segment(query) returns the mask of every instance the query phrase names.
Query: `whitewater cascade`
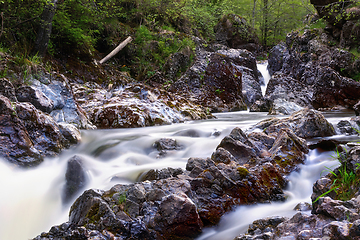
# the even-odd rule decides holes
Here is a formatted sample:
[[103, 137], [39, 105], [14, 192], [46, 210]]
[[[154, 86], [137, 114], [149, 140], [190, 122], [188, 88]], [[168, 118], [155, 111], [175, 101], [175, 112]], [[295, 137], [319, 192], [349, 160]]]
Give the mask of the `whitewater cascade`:
[[[230, 133], [233, 128], [238, 127], [245, 130], [262, 120], [268, 118], [267, 113], [256, 113], [245, 111], [241, 112], [223, 113], [216, 114], [217, 119], [194, 121], [171, 125], [141, 128], [101, 130], [88, 130], [82, 132], [82, 142], [76, 146], [61, 153], [58, 157], [46, 159], [40, 166], [30, 169], [18, 169], [11, 166], [4, 160], [0, 159], [0, 182], [2, 191], [0, 201], [0, 239], [8, 240], [21, 240], [33, 238], [43, 232], [47, 232], [52, 226], [67, 222], [70, 204], [64, 205], [61, 200], [68, 160], [75, 155], [82, 157], [88, 180], [85, 189], [102, 189], [106, 190], [118, 183], [127, 184], [136, 181], [140, 174], [151, 169], [159, 169], [167, 167], [178, 168], [185, 168], [188, 158], [193, 157], [205, 158], [210, 156], [222, 139]], [[203, 235], [199, 239], [229, 239], [246, 230], [249, 223], [256, 219], [272, 215], [288, 216], [294, 214], [293, 208], [298, 202], [303, 201], [309, 202], [313, 182], [318, 178], [325, 166], [332, 167], [338, 163], [330, 157], [331, 153], [320, 153], [315, 150], [308, 155], [306, 165], [302, 166], [300, 172], [289, 175], [290, 184], [287, 190], [290, 199], [284, 203], [261, 204], [250, 206], [242, 206], [223, 217], [219, 225], [210, 229], [205, 229]], [[173, 138], [182, 146], [181, 150], [167, 152], [165, 158], [157, 158], [158, 152], [152, 145], [161, 138]], [[332, 123], [349, 118], [352, 114], [344, 113], [343, 115], [335, 114], [325, 115]], [[71, 203], [83, 192], [81, 191], [72, 199]]]

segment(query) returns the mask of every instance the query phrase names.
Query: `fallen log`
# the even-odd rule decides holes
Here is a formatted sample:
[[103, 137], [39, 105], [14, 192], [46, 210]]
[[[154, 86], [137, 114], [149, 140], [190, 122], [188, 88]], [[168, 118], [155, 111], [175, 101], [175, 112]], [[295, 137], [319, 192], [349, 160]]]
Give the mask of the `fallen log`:
[[101, 64], [105, 62], [111, 58], [115, 55], [123, 48], [129, 43], [133, 40], [131, 36], [130, 36], [122, 42], [111, 52], [105, 57], [102, 59], [101, 59], [99, 63]]

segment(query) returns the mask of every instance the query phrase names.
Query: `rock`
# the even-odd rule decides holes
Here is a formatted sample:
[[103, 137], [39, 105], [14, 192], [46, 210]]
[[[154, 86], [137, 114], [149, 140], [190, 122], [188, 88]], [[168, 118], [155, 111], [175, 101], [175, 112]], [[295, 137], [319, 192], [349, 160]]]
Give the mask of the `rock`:
[[241, 240], [260, 239], [273, 239], [274, 234], [273, 229], [277, 227], [276, 226], [285, 221], [289, 219], [284, 217], [280, 217], [276, 216], [277, 217], [270, 217], [262, 219], [257, 220], [250, 224], [246, 234], [243, 234], [233, 239], [236, 240]]
[[340, 145], [340, 142], [335, 140], [329, 139], [325, 139], [317, 142], [311, 143], [309, 145], [309, 149], [314, 149], [318, 148], [325, 151], [335, 151], [337, 148], [340, 152], [342, 148]]
[[269, 53], [268, 62], [268, 68], [270, 75], [272, 75], [276, 72], [281, 70], [283, 66], [284, 62], [284, 58], [288, 56], [289, 54], [288, 50], [285, 44], [284, 43], [280, 43], [272, 48]]
[[295, 206], [294, 209], [294, 210], [299, 211], [311, 211], [312, 209], [312, 208], [311, 204], [310, 204], [306, 202], [301, 202]]
[[330, 23], [331, 24], [336, 24], [340, 27], [343, 22], [342, 18], [346, 18], [342, 16], [343, 12], [351, 3], [347, 2], [343, 3], [339, 3], [339, 1], [335, 0], [311, 0], [310, 3], [313, 4], [317, 11], [320, 17], [326, 19], [326, 21]]
[[269, 68], [272, 73], [276, 72], [270, 81], [268, 89], [264, 99], [257, 104], [257, 108], [254, 106], [255, 111], [267, 101], [273, 102], [276, 98], [283, 98], [290, 102], [294, 102], [300, 106], [318, 109], [341, 105], [347, 108], [352, 108], [359, 101], [360, 87], [360, 83], [349, 78], [358, 79], [360, 69], [355, 56], [348, 51], [342, 49], [345, 47], [338, 48], [330, 45], [335, 41], [332, 36], [318, 29], [308, 30], [301, 34], [297, 32], [288, 33], [286, 41], [286, 45], [280, 44], [273, 48], [269, 58]]
[[257, 51], [259, 42], [258, 38], [255, 33], [254, 29], [249, 26], [245, 19], [241, 17], [234, 14], [229, 14], [222, 17], [219, 22], [214, 28], [216, 40], [220, 43], [235, 49], [246, 49], [250, 51]]
[[360, 234], [360, 220], [356, 220], [356, 222], [355, 220], [350, 228], [349, 233], [350, 237], [354, 239], [359, 238]]
[[357, 210], [360, 206], [359, 202], [355, 200], [353, 201], [346, 201], [346, 202], [338, 200], [333, 200], [332, 198], [328, 197], [322, 197], [318, 199], [319, 203], [313, 207], [313, 213], [317, 214], [321, 214], [325, 216], [327, 216], [337, 221], [340, 221], [347, 220], [351, 222], [360, 219], [360, 215], [357, 212]]
[[299, 111], [304, 108], [300, 106], [293, 102], [288, 102], [288, 101], [284, 99], [279, 98], [274, 100], [271, 110], [269, 114], [272, 115], [290, 115], [294, 113], [295, 112]]
[[290, 117], [279, 120], [276, 119], [264, 120], [253, 127], [263, 129], [267, 134], [277, 133], [280, 129], [285, 128], [289, 128], [294, 132], [296, 136], [303, 138], [323, 137], [327, 136], [331, 136], [335, 134], [335, 131], [331, 123], [328, 122], [320, 112], [310, 109], [305, 108], [303, 110], [293, 113]]
[[[203, 108], [190, 102], [185, 99], [161, 90], [139, 84], [134, 86], [130, 86], [125, 89], [113, 86], [113, 90], [109, 91], [96, 84], [87, 84], [86, 87], [79, 85], [74, 85], [75, 93], [75, 97], [87, 114], [92, 122], [99, 128], [116, 128], [139, 127], [168, 124], [182, 122], [186, 120], [195, 120], [207, 118], [207, 114]], [[137, 85], [140, 89], [135, 92], [133, 90]]]
[[161, 170], [156, 170], [152, 169], [148, 171], [143, 173], [139, 176], [138, 181], [143, 182], [141, 181], [152, 180], [157, 180], [169, 178], [173, 177], [177, 177], [179, 175], [184, 173], [183, 169], [179, 168], [174, 169], [169, 167], [170, 168], [159, 169]]
[[336, 221], [337, 222], [332, 222], [323, 227], [323, 236], [331, 240], [344, 240], [349, 239], [349, 223], [340, 222]]
[[308, 107], [312, 108], [313, 90], [304, 83], [293, 78], [291, 78], [283, 74], [274, 73], [269, 81], [265, 95], [263, 101], [268, 101], [272, 103], [272, 107], [276, 114], [276, 109], [281, 107], [285, 105], [287, 107], [284, 109], [290, 109], [287, 111], [282, 111], [290, 113], [297, 109], [299, 110], [304, 107]]
[[35, 148], [44, 156], [53, 156], [57, 154], [64, 148], [68, 146], [68, 143], [62, 134], [57, 123], [48, 115], [38, 110], [31, 104], [27, 102], [17, 103], [16, 108], [17, 115], [24, 125], [33, 143]]
[[4, 96], [0, 95], [0, 156], [15, 164], [22, 166], [36, 165], [42, 161], [43, 159], [39, 151], [35, 148], [30, 136], [21, 120], [17, 117], [17, 113], [12, 106], [10, 100]]
[[81, 134], [79, 130], [74, 125], [61, 122], [59, 123], [58, 124], [59, 128], [62, 135], [72, 144], [76, 144], [80, 142], [81, 140]]
[[197, 209], [193, 201], [190, 200], [185, 194], [181, 195], [170, 194], [170, 195], [163, 197], [159, 205], [159, 209], [157, 213], [154, 218], [155, 225], [154, 228], [160, 230], [163, 238], [168, 239], [178, 238], [185, 239], [191, 239], [201, 233], [202, 223], [198, 214]]
[[298, 137], [289, 129], [283, 127], [279, 132], [272, 147], [269, 151], [271, 157], [283, 170], [287, 174], [288, 174], [298, 167], [299, 164], [303, 164], [306, 157], [305, 154], [308, 153], [308, 148], [305, 140]]
[[153, 144], [153, 147], [157, 149], [160, 153], [159, 153], [158, 157], [163, 157], [166, 155], [167, 151], [178, 150], [184, 149], [183, 148], [183, 147], [177, 143], [177, 141], [173, 139], [165, 138], [161, 138]]
[[356, 135], [357, 133], [355, 129], [357, 129], [356, 127], [354, 130], [354, 128], [350, 122], [346, 120], [342, 120], [337, 123], [337, 128], [338, 128], [340, 133], [342, 134], [349, 135]]
[[247, 106], [251, 106], [255, 101], [261, 99], [262, 95], [260, 77], [260, 75], [257, 68], [255, 56], [251, 52], [244, 50], [240, 51], [237, 49], [232, 49], [224, 50], [226, 49], [221, 49], [216, 52], [230, 58], [233, 63], [242, 74], [242, 92], [245, 102]]
[[355, 112], [356, 116], [359, 116], [360, 112], [360, 100], [358, 103], [353, 106], [353, 108]]
[[190, 57], [192, 53], [191, 49], [187, 48], [184, 50], [181, 51], [183, 52], [178, 52], [170, 56], [164, 65], [163, 70], [165, 73], [166, 78], [173, 81], [176, 80], [181, 73], [186, 71], [190, 64]]
[[210, 112], [237, 111], [247, 109], [245, 103], [252, 106], [253, 102], [261, 98], [261, 92], [259, 76], [256, 66], [256, 61], [252, 53], [246, 50], [236, 49], [231, 49], [224, 47], [218, 47], [218, 45], [213, 45], [213, 49], [205, 49], [199, 45], [197, 48], [195, 62], [186, 72], [183, 76], [178, 79], [174, 84], [172, 84], [169, 90], [180, 94], [188, 99], [209, 109]]
[[54, 104], [53, 101], [46, 96], [39, 90], [32, 86], [22, 86], [16, 90], [16, 96], [19, 102], [29, 102], [33, 104], [36, 108], [44, 112], [50, 113], [54, 108]]
[[83, 165], [83, 159], [76, 155], [70, 159], [68, 160], [67, 169], [65, 176], [65, 178], [66, 182], [63, 190], [63, 194], [62, 199], [65, 204], [70, 202], [76, 194], [78, 194], [80, 190], [82, 190], [85, 186], [87, 182], [87, 177], [86, 172]]
[[0, 95], [2, 95], [8, 98], [10, 101], [15, 102], [17, 101], [16, 96], [15, 89], [11, 82], [5, 78], [1, 78], [0, 81]]

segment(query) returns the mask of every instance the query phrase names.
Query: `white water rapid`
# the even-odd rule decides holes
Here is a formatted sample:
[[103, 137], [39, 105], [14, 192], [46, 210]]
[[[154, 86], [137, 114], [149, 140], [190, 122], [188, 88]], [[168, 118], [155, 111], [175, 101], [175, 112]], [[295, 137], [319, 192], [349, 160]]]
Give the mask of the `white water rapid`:
[[[216, 114], [217, 119], [162, 126], [131, 129], [121, 129], [86, 131], [82, 132], [83, 141], [78, 145], [63, 152], [56, 158], [47, 159], [38, 167], [31, 169], [19, 170], [8, 165], [5, 160], [0, 159], [0, 187], [1, 191], [0, 204], [0, 240], [21, 240], [33, 238], [43, 232], [49, 231], [51, 226], [67, 222], [70, 205], [63, 205], [61, 201], [62, 188], [65, 182], [65, 174], [68, 160], [76, 154], [84, 159], [84, 165], [87, 170], [88, 182], [86, 189], [94, 188], [107, 190], [117, 183], [130, 183], [136, 181], [140, 173], [150, 169], [169, 167], [180, 167], [185, 168], [188, 157], [209, 157], [223, 138], [235, 127], [239, 127], [245, 130], [261, 120], [269, 117], [264, 113], [252, 113], [246, 111]], [[244, 232], [250, 222], [256, 219], [272, 215], [289, 215], [293, 214], [292, 208], [300, 201], [310, 202], [310, 196], [313, 182], [318, 178], [325, 166], [332, 166], [336, 164], [330, 156], [331, 153], [321, 153], [313, 151], [309, 154], [306, 164], [301, 167], [301, 172], [292, 174], [289, 178], [290, 182], [288, 192], [291, 197], [287, 202], [240, 207], [235, 211], [226, 215], [218, 226], [211, 229], [206, 229], [200, 239], [231, 239], [237, 234]], [[174, 138], [183, 146], [182, 150], [170, 152], [163, 158], [157, 158], [158, 151], [153, 147], [153, 143], [161, 138]], [[339, 117], [329, 114], [328, 119], [337, 121]], [[345, 113], [340, 119], [347, 119], [351, 114]]]
[[263, 62], [259, 62], [257, 65], [258, 70], [261, 72], [263, 79], [263, 83], [261, 85], [262, 95], [264, 96], [266, 91], [267, 85], [271, 77], [268, 70], [268, 61], [261, 61]]

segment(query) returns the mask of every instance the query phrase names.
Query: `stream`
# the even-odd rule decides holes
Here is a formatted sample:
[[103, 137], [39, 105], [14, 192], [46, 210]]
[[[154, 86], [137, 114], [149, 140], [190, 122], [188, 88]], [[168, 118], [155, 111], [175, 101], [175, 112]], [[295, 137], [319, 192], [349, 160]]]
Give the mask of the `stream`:
[[[184, 168], [189, 157], [209, 157], [223, 138], [230, 133], [234, 127], [239, 127], [245, 131], [258, 122], [269, 117], [266, 113], [256, 113], [243, 111], [237, 112], [215, 114], [217, 118], [203, 121], [194, 121], [171, 125], [141, 128], [82, 131], [82, 142], [78, 145], [64, 151], [57, 158], [48, 158], [38, 167], [31, 169], [17, 169], [7, 164], [5, 160], [0, 159], [0, 183], [1, 187], [0, 210], [0, 240], [21, 240], [33, 238], [43, 232], [48, 232], [52, 225], [57, 225], [67, 221], [71, 204], [63, 204], [61, 200], [67, 166], [67, 162], [72, 156], [77, 155], [83, 158], [88, 180], [86, 189], [94, 188], [107, 190], [117, 183], [126, 184], [135, 182], [142, 172], [152, 169], [160, 169], [165, 167]], [[289, 197], [286, 202], [245, 206], [240, 206], [234, 211], [224, 216], [218, 226], [204, 230], [198, 240], [223, 239], [232, 239], [240, 233], [244, 233], [251, 222], [257, 219], [273, 215], [291, 216], [295, 213], [292, 209], [300, 202], [311, 202], [310, 197], [312, 190], [312, 185], [326, 167], [336, 168], [338, 161], [332, 158], [333, 152], [320, 152], [316, 150], [311, 150], [307, 157], [306, 164], [301, 166], [301, 170], [291, 174], [288, 178], [290, 182], [287, 191]], [[164, 158], [157, 158], [158, 152], [153, 146], [154, 142], [162, 138], [174, 138], [183, 148], [179, 150], [167, 153]], [[351, 111], [338, 113], [325, 113], [326, 118], [333, 123], [351, 118], [355, 114]], [[82, 193], [78, 193], [71, 203]], [[337, 134], [336, 138], [344, 137]]]

